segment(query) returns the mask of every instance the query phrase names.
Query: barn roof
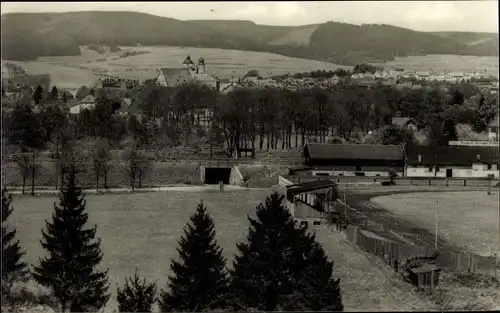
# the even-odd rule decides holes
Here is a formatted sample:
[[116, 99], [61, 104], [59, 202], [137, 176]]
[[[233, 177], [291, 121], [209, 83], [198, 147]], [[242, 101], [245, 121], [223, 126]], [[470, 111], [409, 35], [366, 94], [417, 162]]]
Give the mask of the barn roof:
[[292, 194], [296, 195], [301, 193], [311, 191], [328, 188], [332, 187], [336, 187], [337, 185], [336, 183], [330, 180], [324, 179], [320, 179], [322, 180], [317, 180], [291, 185], [286, 186], [287, 192], [288, 195]]
[[167, 86], [172, 87], [178, 86], [178, 85], [189, 82], [193, 80], [193, 78], [188, 68], [161, 68], [161, 72], [165, 78], [167, 85]]
[[[407, 155], [407, 164], [412, 165], [420, 165], [431, 166], [437, 164], [441, 166], [470, 166], [474, 163], [479, 162], [489, 164], [499, 164], [499, 151], [498, 147], [484, 146], [444, 146], [439, 147], [425, 146], [409, 146], [406, 151]], [[421, 159], [419, 163], [418, 156], [421, 155]]]
[[307, 144], [304, 149], [304, 156], [308, 157], [312, 160], [331, 160], [335, 159], [368, 160], [402, 161], [404, 158], [404, 154], [400, 145], [379, 145], [357, 144]]

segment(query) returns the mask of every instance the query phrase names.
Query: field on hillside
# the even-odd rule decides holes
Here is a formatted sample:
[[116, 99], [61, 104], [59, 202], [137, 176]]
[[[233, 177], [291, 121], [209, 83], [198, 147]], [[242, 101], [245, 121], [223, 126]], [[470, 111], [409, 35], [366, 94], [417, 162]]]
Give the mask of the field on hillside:
[[448, 55], [427, 55], [425, 56], [396, 57], [396, 60], [383, 63], [374, 63], [374, 65], [391, 69], [398, 68], [403, 68], [406, 70], [425, 71], [442, 72], [446, 70], [449, 70], [453, 72], [463, 72], [486, 71], [487, 73], [498, 77], [499, 73], [499, 62], [498, 57], [484, 57], [470, 56]]
[[494, 187], [492, 195], [488, 196], [485, 191], [469, 192], [414, 193], [376, 197], [371, 200], [404, 219], [409, 220], [435, 234], [435, 218], [436, 206], [438, 209], [438, 219], [439, 235], [449, 242], [469, 251], [488, 256], [492, 253], [500, 254], [499, 229], [499, 206], [498, 189]]
[[[248, 225], [247, 214], [254, 216], [255, 208], [271, 191], [247, 191], [163, 192], [104, 196], [90, 195], [86, 197], [90, 224], [98, 223], [97, 235], [101, 238], [104, 255], [102, 267], [109, 268], [110, 283], [113, 294], [107, 306], [112, 309], [117, 307], [115, 293], [117, 283], [122, 284], [126, 276], [133, 275], [135, 268], [139, 269], [140, 274], [151, 280], [158, 280], [159, 288], [163, 288], [166, 284], [171, 259], [177, 257], [177, 243], [183, 232], [182, 230], [199, 201], [203, 200], [215, 222], [218, 242], [224, 250], [223, 254], [228, 262], [228, 266], [232, 267], [233, 255], [237, 252], [236, 243], [246, 240]], [[396, 310], [400, 308], [429, 309], [428, 304], [418, 298], [407, 285], [386, 276], [391, 270], [372, 263], [365, 253], [354, 248], [338, 234], [334, 234], [326, 230], [318, 239], [331, 259], [335, 261], [334, 276], [340, 277], [345, 311], [366, 310]], [[17, 228], [17, 233], [22, 246], [26, 251], [26, 262], [33, 264], [44, 252], [40, 246], [41, 230], [45, 225], [44, 220], [50, 219], [53, 208], [54, 197], [22, 197], [18, 196], [13, 198], [14, 212], [9, 222]], [[367, 288], [367, 277], [376, 284], [377, 288]]]
[[[319, 69], [332, 70], [339, 68], [352, 68], [347, 66], [336, 65], [331, 63], [302, 59], [292, 58], [270, 53], [217, 49], [185, 47], [122, 47], [122, 51], [117, 53], [108, 53], [101, 55], [82, 48], [82, 56], [41, 57], [32, 62], [15, 62], [25, 68], [29, 74], [42, 74], [46, 73], [51, 75], [53, 84], [67, 88], [77, 88], [83, 84], [93, 84], [97, 78], [91, 74], [100, 72], [119, 77], [144, 80], [156, 77], [158, 68], [169, 67], [175, 68], [182, 67], [182, 62], [189, 53], [195, 62], [199, 57], [204, 57], [207, 72], [215, 75], [221, 78], [240, 77], [246, 74], [249, 70], [256, 69], [264, 76], [310, 71]], [[120, 58], [116, 58], [119, 54], [129, 50], [147, 50], [151, 50], [151, 53]]]

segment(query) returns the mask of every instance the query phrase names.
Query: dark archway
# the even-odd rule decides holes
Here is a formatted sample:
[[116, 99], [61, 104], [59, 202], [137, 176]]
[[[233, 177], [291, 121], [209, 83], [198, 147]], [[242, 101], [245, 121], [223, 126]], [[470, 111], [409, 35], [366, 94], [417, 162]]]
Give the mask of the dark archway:
[[223, 180], [223, 183], [227, 185], [230, 182], [231, 168], [205, 168], [205, 179], [204, 183], [207, 184], [219, 184], [219, 181]]

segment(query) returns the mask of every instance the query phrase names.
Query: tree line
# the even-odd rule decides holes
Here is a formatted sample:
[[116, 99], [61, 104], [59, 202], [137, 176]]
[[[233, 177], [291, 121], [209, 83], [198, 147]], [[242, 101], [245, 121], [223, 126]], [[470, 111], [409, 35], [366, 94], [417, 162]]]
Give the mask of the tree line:
[[[447, 141], [456, 139], [456, 123], [470, 124], [476, 132], [483, 132], [498, 111], [496, 95], [482, 95], [474, 85], [464, 84], [452, 86], [448, 92], [437, 86], [418, 89], [396, 89], [376, 84], [371, 88], [345, 84], [332, 85], [329, 89], [316, 88], [294, 91], [271, 88], [256, 89], [240, 88], [223, 95], [205, 86], [188, 84], [175, 88], [161, 87], [150, 83], [142, 87], [149, 92], [139, 92], [135, 99], [135, 111], [124, 116], [118, 99], [103, 92], [96, 92], [96, 107], [91, 110], [86, 109], [75, 116], [68, 115], [58, 99], [47, 104], [40, 96], [42, 92], [38, 87], [33, 94], [33, 101], [39, 104], [40, 111], [36, 113], [26, 101], [17, 101], [13, 111], [3, 116], [3, 134], [7, 142], [18, 147], [22, 153], [31, 153], [33, 157], [39, 152], [51, 148], [56, 160], [75, 152], [74, 145], [75, 141], [98, 142], [105, 141], [110, 148], [122, 149], [125, 143], [134, 142], [138, 150], [157, 150], [166, 147], [197, 145], [203, 144], [224, 145], [228, 157], [242, 149], [293, 149], [301, 147], [307, 140], [330, 142], [335, 139], [350, 142], [361, 142], [363, 136], [371, 131], [380, 130], [399, 133], [404, 131], [390, 124], [393, 117], [400, 116], [415, 119], [431, 145], [447, 145]], [[387, 144], [399, 144], [405, 142], [389, 139], [408, 136], [387, 136], [376, 143]], [[50, 96], [56, 97], [56, 93], [51, 91]]]
[[[250, 225], [246, 241], [237, 244], [238, 252], [234, 259], [232, 269], [228, 269], [220, 247], [215, 238], [215, 225], [203, 202], [199, 204], [184, 230], [178, 249], [179, 258], [170, 262], [171, 275], [165, 288], [158, 292], [157, 283], [142, 280], [137, 270], [133, 276], [126, 278], [124, 285], [118, 287], [117, 298], [120, 312], [150, 312], [157, 301], [162, 312], [219, 310], [302, 311], [343, 311], [339, 279], [332, 278], [333, 262], [329, 261], [323, 249], [306, 227], [297, 227], [292, 217], [282, 204], [283, 196], [274, 193], [256, 207], [256, 218], [248, 217]], [[75, 167], [68, 173], [59, 195], [59, 201], [55, 203], [51, 221], [46, 221], [46, 226], [42, 231], [41, 245], [47, 253], [31, 270], [22, 260], [24, 253], [15, 237], [15, 230], [8, 231], [7, 219], [12, 212], [12, 199], [6, 190], [2, 189], [2, 298], [4, 304], [15, 304], [18, 299], [10, 291], [14, 281], [33, 279], [39, 284], [50, 289], [55, 300], [54, 304], [60, 312], [88, 312], [101, 310], [110, 299], [108, 271], [97, 268], [103, 257], [100, 238], [96, 238], [96, 225], [89, 227], [84, 194], [77, 184]]]

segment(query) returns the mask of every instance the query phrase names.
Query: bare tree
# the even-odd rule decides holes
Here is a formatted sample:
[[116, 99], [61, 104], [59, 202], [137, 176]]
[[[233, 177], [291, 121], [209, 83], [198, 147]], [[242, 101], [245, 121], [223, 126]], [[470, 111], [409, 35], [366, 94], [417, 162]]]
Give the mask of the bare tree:
[[26, 193], [25, 192], [26, 181], [29, 176], [31, 167], [31, 162], [29, 156], [26, 154], [20, 154], [15, 157], [14, 162], [22, 178], [22, 194]]
[[107, 180], [109, 171], [111, 167], [111, 163], [112, 157], [111, 155], [109, 142], [105, 139], [101, 139], [93, 144], [93, 149], [90, 153], [90, 157], [92, 160], [95, 172], [96, 184], [96, 191], [100, 190], [99, 189], [99, 183], [100, 177], [104, 177], [104, 188], [108, 190]]
[[134, 191], [137, 183], [139, 188], [143, 187], [142, 186], [142, 182], [144, 177], [148, 172], [151, 168], [151, 163], [148, 157], [139, 149], [140, 147], [135, 141], [127, 149], [125, 153], [125, 164], [121, 167], [129, 180], [132, 191]]

